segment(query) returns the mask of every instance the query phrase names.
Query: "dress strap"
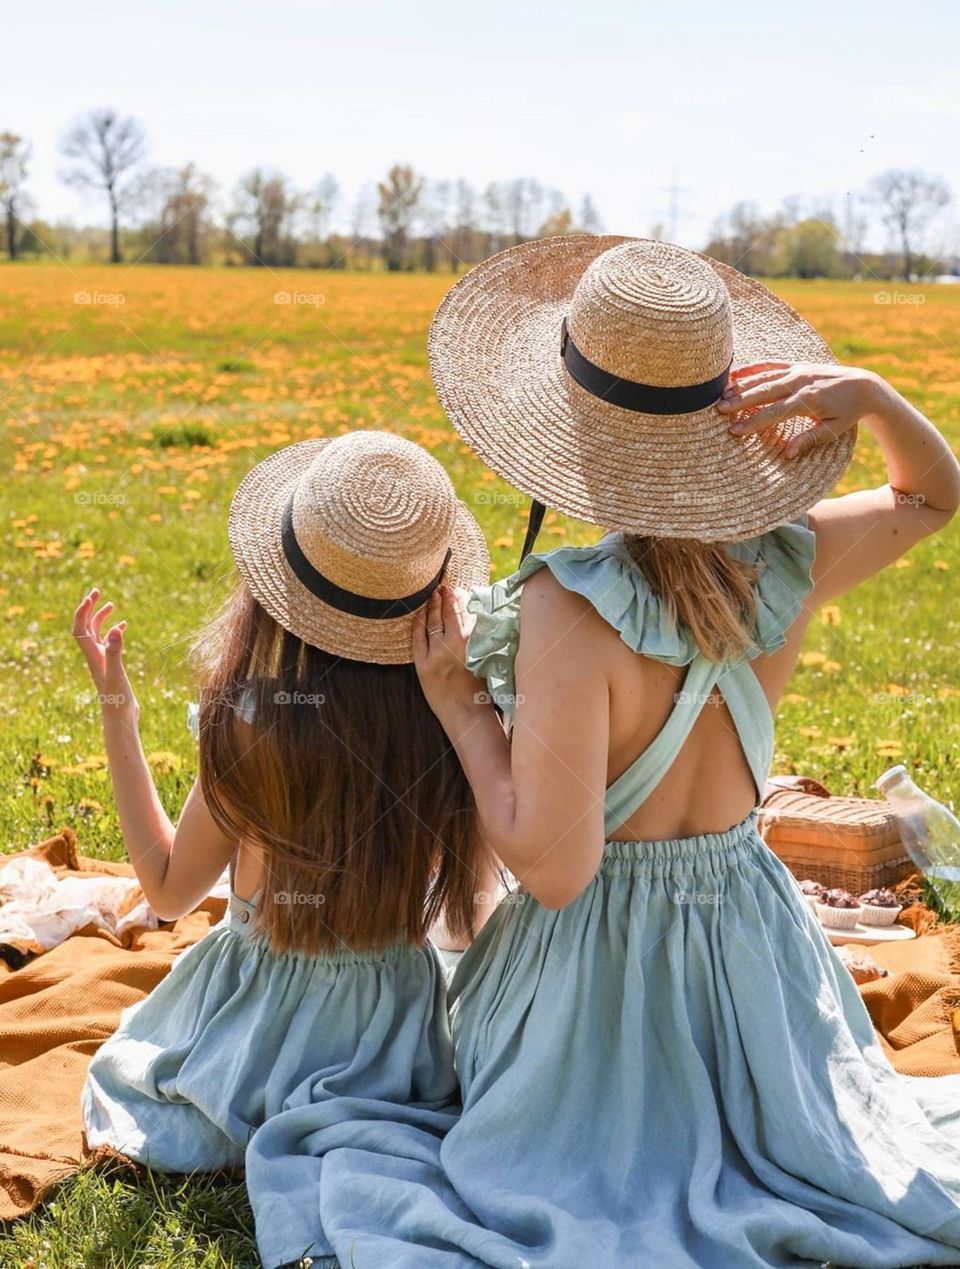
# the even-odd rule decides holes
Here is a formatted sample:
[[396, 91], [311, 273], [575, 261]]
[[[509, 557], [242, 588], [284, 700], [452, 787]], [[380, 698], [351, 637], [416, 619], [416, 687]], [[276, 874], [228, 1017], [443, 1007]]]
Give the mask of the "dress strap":
[[607, 837], [631, 817], [655, 789], [679, 754], [714, 687], [721, 692], [735, 726], [760, 799], [773, 757], [774, 730], [772, 713], [768, 701], [751, 663], [744, 661], [725, 666], [710, 662], [699, 655], [691, 664], [673, 710], [652, 743], [607, 789], [605, 799], [605, 832]]
[[673, 709], [660, 731], [651, 743], [625, 771], [607, 788], [605, 798], [605, 832], [607, 836], [618, 829], [646, 800], [663, 778], [682, 748], [717, 682], [723, 667], [699, 655], [691, 663]]
[[764, 786], [768, 778], [774, 751], [774, 721], [769, 702], [752, 664], [746, 660], [723, 668], [717, 682], [735, 726], [756, 787], [758, 803], [762, 798]]

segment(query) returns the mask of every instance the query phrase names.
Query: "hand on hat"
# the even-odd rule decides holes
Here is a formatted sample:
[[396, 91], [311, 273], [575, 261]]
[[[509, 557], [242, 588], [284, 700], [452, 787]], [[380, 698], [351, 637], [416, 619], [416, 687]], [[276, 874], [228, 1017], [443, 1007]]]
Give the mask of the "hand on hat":
[[434, 713], [442, 720], [454, 709], [461, 705], [474, 705], [478, 695], [484, 692], [484, 684], [467, 669], [465, 663], [467, 642], [473, 622], [466, 608], [466, 594], [444, 584], [415, 615], [413, 639], [414, 663], [423, 692]]
[[739, 368], [731, 373], [730, 381], [717, 408], [722, 414], [735, 416], [746, 410], [756, 411], [745, 417], [732, 419], [729, 429], [734, 436], [751, 435], [795, 416], [805, 416], [814, 421], [810, 427], [789, 439], [784, 448], [784, 456], [791, 459], [834, 440], [856, 425], [861, 418], [875, 411], [883, 383], [877, 376], [863, 369], [833, 364], [793, 364], [785, 362], [763, 362]]

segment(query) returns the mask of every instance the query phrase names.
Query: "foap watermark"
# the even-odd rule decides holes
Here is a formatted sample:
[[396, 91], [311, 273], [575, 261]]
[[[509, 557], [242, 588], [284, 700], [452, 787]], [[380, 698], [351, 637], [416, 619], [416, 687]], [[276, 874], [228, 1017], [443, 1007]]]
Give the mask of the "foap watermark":
[[688, 891], [678, 891], [673, 896], [674, 902], [680, 905], [703, 906], [716, 906], [723, 902], [723, 895], [718, 892]]
[[301, 306], [319, 308], [325, 304], [325, 295], [320, 293], [293, 291], [279, 291], [274, 294], [273, 301], [276, 305], [285, 306]]
[[493, 506], [520, 506], [526, 501], [525, 496], [521, 494], [495, 490], [478, 490], [473, 493], [473, 500], [476, 505]]
[[897, 504], [917, 507], [925, 505], [926, 500], [924, 495], [920, 493], [906, 493], [899, 491], [894, 491], [894, 499]]
[[491, 693], [484, 691], [479, 691], [474, 696], [474, 702], [477, 704], [494, 704], [498, 705], [502, 708], [509, 707], [515, 707], [524, 703], [525, 698], [523, 694], [502, 694], [495, 698]]
[[701, 507], [712, 505], [713, 497], [706, 491], [699, 489], [679, 490], [673, 490], [672, 499], [675, 504], [679, 506]]
[[880, 689], [871, 694], [872, 704], [896, 704], [905, 710], [913, 708], [925, 708], [936, 703], [933, 697], [921, 692], [906, 690]]
[[78, 291], [73, 294], [73, 303], [80, 305], [120, 307], [126, 303], [126, 295], [119, 293], [92, 291]]
[[73, 496], [74, 503], [79, 506], [94, 506], [114, 507], [126, 505], [127, 500], [126, 495], [122, 493], [95, 491], [76, 491]]
[[504, 894], [481, 891], [474, 894], [474, 903], [479, 906], [483, 906], [494, 903], [500, 906], [515, 906], [520, 907], [527, 903], [529, 896], [517, 889]]
[[674, 704], [721, 705], [725, 702], [722, 694], [714, 691], [707, 693], [697, 693], [684, 690], [680, 690], [674, 693]]
[[893, 290], [876, 291], [873, 296], [873, 302], [880, 305], [899, 306], [919, 306], [924, 304], [926, 300], [926, 294], [919, 292], [905, 292]]
[[103, 707], [119, 708], [127, 704], [129, 698], [123, 693], [99, 693], [82, 692], [77, 695], [76, 700], [78, 706], [85, 707], [95, 703]]
[[306, 693], [298, 691], [289, 692], [281, 691], [273, 694], [273, 704], [288, 706], [307, 706], [318, 708], [325, 703], [325, 695], [318, 693]]
[[273, 896], [274, 903], [283, 906], [308, 906], [319, 907], [324, 905], [326, 901], [326, 895], [317, 892], [283, 891], [276, 891]]

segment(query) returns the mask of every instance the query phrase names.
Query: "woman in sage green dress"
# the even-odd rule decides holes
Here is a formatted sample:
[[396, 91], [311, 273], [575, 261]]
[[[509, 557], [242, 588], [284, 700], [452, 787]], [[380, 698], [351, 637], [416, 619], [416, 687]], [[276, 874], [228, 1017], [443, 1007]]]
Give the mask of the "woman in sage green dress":
[[[435, 1227], [453, 1265], [734, 1269], [805, 1264], [867, 1267], [960, 1264], [960, 1078], [920, 1079], [897, 1075], [881, 1052], [862, 1001], [788, 872], [757, 836], [755, 811], [773, 755], [773, 716], [815, 608], [876, 573], [951, 519], [960, 498], [959, 467], [937, 430], [876, 374], [836, 365], [817, 333], [758, 283], [682, 248], [639, 240], [568, 237], [511, 249], [473, 270], [448, 295], [432, 329], [431, 354], [440, 398], [462, 435], [497, 473], [534, 498], [534, 522], [546, 506], [613, 530], [595, 546], [528, 555], [516, 574], [473, 596], [476, 623], [466, 651], [463, 606], [447, 592], [434, 598], [420, 626], [416, 651], [421, 683], [462, 759], [489, 843], [520, 883], [462, 959], [451, 988], [463, 1114], [437, 1151], [450, 1198]], [[889, 474], [883, 487], [825, 499], [850, 458], [858, 421], [881, 448]], [[851, 628], [842, 673], [867, 673]], [[509, 745], [489, 696], [513, 725]]]

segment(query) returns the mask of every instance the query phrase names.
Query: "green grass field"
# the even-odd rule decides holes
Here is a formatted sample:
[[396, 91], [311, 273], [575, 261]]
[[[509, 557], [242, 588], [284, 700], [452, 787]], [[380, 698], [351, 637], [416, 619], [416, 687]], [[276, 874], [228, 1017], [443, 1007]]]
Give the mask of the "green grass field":
[[[522, 541], [526, 502], [480, 466], [445, 423], [430, 382], [424, 349], [428, 322], [450, 279], [436, 276], [314, 274], [222, 269], [100, 268], [26, 264], [0, 267], [0, 442], [5, 479], [0, 577], [0, 708], [5, 720], [0, 757], [0, 850], [15, 852], [69, 824], [86, 854], [114, 858], [123, 854], [90, 687], [68, 632], [72, 610], [86, 588], [97, 583], [128, 621], [128, 664], [141, 704], [144, 737], [166, 806], [176, 816], [195, 771], [195, 748], [184, 726], [191, 695], [190, 639], [224, 594], [232, 576], [225, 531], [228, 502], [243, 473], [273, 449], [304, 437], [360, 427], [398, 430], [434, 451], [487, 531], [497, 576], [511, 571]], [[905, 761], [932, 795], [952, 803], [959, 796], [960, 684], [955, 577], [960, 567], [960, 526], [956, 525], [815, 619], [778, 720], [776, 768], [816, 776], [836, 792], [869, 795], [876, 776], [894, 761]], [[3, 1266], [203, 1267], [255, 1264], [242, 1188], [202, 1184], [141, 1189], [116, 1180], [88, 1177], [63, 1189], [56, 1204], [0, 1239]], [[934, 418], [955, 444], [960, 440], [960, 287], [904, 287], [850, 282], [782, 283], [775, 288], [820, 328], [840, 358], [881, 371]], [[883, 464], [865, 435], [844, 489], [881, 482]], [[550, 516], [543, 543], [587, 542], [595, 530]]]

